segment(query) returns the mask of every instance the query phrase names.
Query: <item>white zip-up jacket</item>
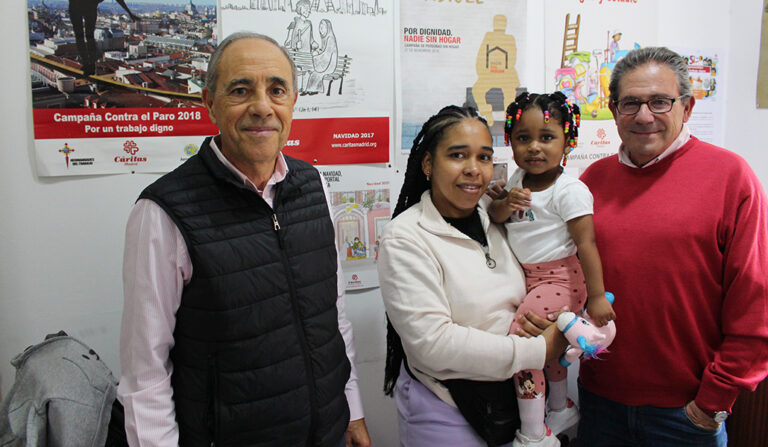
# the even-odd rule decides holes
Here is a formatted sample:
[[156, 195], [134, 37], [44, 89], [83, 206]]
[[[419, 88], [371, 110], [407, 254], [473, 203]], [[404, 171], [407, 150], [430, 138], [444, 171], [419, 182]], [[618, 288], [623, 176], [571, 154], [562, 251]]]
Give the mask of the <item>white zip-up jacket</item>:
[[502, 227], [491, 224], [482, 204], [478, 211], [487, 236], [490, 257], [497, 262], [494, 269], [487, 267], [485, 251], [482, 246], [446, 222], [439, 213], [431, 200], [430, 191], [425, 191], [420, 201], [391, 221], [383, 230], [378, 266], [380, 285], [386, 311], [393, 326], [401, 338], [409, 366], [417, 379], [444, 401], [455, 406], [449, 392], [438, 380], [459, 378], [486, 381], [502, 381], [523, 369], [542, 369], [545, 361], [546, 346], [543, 337], [527, 338], [507, 335], [517, 308], [526, 294], [524, 275], [508, 244]]

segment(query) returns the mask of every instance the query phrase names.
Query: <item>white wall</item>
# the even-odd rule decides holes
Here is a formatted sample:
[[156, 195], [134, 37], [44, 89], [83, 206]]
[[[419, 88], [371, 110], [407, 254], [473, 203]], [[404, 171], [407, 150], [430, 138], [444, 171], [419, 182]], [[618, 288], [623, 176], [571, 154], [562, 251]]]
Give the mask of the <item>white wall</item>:
[[0, 102], [0, 131], [5, 143], [0, 158], [0, 314], [0, 374], [3, 392], [7, 392], [13, 380], [9, 359], [27, 346], [41, 340], [46, 333], [64, 329], [84, 339], [103, 355], [109, 366], [118, 371], [119, 364], [116, 343], [122, 305], [120, 276], [123, 229], [130, 206], [141, 186], [151, 180], [150, 176], [99, 176], [77, 179], [40, 179], [35, 176], [32, 142], [31, 103], [28, 85], [30, 81], [26, 36], [27, 26], [25, 1], [3, 2], [0, 18], [0, 35], [5, 46], [0, 77], [3, 98]]
[[660, 43], [689, 47], [720, 48], [727, 51], [727, 64], [725, 68], [726, 83], [725, 118], [724, 125], [725, 147], [739, 154], [747, 160], [760, 179], [764, 187], [768, 184], [768, 153], [765, 149], [766, 145], [762, 137], [762, 131], [768, 129], [768, 109], [756, 109], [757, 73], [763, 0], [703, 1], [687, 1], [661, 2], [664, 6], [659, 13]]
[[[26, 35], [26, 7], [24, 1], [3, 1], [0, 16], [0, 35], [5, 43], [0, 80], [3, 98], [0, 102], [0, 133], [4, 142], [0, 157], [0, 388], [6, 394], [14, 380], [10, 359], [24, 348], [41, 340], [45, 334], [64, 328], [96, 349], [115, 373], [119, 375], [118, 336], [122, 304], [121, 263], [124, 225], [130, 208], [141, 189], [155, 179], [155, 175], [125, 175], [70, 178], [38, 178], [34, 173], [33, 142]], [[665, 1], [660, 12], [660, 44], [723, 48], [728, 50], [725, 132], [726, 146], [746, 158], [764, 184], [768, 184], [768, 160], [763, 131], [768, 128], [768, 111], [755, 109], [756, 80], [762, 0], [680, 0], [675, 2]], [[394, 403], [382, 395], [385, 336], [383, 310], [378, 290], [348, 294], [347, 312], [354, 326], [358, 349], [358, 363], [368, 424], [375, 445], [388, 447], [398, 445]], [[528, 72], [530, 79], [543, 79], [543, 56], [535, 58]], [[531, 23], [540, 20], [543, 9], [541, 0], [529, 0]], [[541, 31], [531, 24], [528, 40], [535, 47]], [[531, 91], [543, 90], [544, 86], [529, 81]], [[534, 56], [542, 51], [529, 51]]]
[[[724, 39], [730, 36], [729, 55], [730, 59], [729, 66], [728, 99], [726, 103], [726, 119], [725, 124], [726, 146], [743, 156], [757, 174], [764, 187], [768, 187], [768, 146], [763, 136], [768, 128], [768, 109], [756, 109], [756, 77], [759, 55], [760, 34], [762, 17], [762, 0], [731, 1], [728, 10], [730, 14], [730, 29], [728, 34], [721, 34], [715, 29], [712, 34]], [[729, 17], [724, 13], [722, 17]]]

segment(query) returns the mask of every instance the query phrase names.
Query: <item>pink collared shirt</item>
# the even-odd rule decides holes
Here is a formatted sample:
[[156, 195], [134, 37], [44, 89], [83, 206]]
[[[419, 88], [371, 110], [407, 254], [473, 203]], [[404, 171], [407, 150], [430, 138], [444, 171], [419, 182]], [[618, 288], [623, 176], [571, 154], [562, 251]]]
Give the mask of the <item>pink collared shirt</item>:
[[620, 146], [618, 156], [619, 162], [628, 166], [635, 168], [645, 168], [654, 165], [668, 156], [688, 142], [691, 136], [691, 134], [686, 124], [683, 124], [681, 131], [677, 137], [665, 151], [647, 163], [642, 166], [637, 166], [630, 159], [628, 151], [623, 143]]
[[[125, 422], [128, 442], [132, 446], [178, 446], [178, 433], [170, 379], [173, 369], [169, 353], [174, 344], [175, 314], [180, 304], [183, 287], [189, 282], [192, 274], [192, 263], [184, 240], [179, 230], [164, 210], [152, 200], [142, 199], [137, 202], [131, 212], [127, 223], [123, 270], [124, 300], [120, 342], [121, 376], [117, 394], [125, 408]], [[345, 392], [350, 408], [350, 421], [364, 418], [355, 363], [352, 327], [344, 312], [344, 291], [345, 283], [340, 263], [337, 258], [338, 324], [352, 368]], [[271, 208], [275, 194], [274, 186], [285, 178], [289, 169], [281, 152], [278, 157], [273, 175], [261, 191], [226, 159], [212, 138], [210, 145], [219, 160], [242, 181], [245, 186], [260, 193]], [[322, 181], [326, 199], [329, 203], [326, 184]]]

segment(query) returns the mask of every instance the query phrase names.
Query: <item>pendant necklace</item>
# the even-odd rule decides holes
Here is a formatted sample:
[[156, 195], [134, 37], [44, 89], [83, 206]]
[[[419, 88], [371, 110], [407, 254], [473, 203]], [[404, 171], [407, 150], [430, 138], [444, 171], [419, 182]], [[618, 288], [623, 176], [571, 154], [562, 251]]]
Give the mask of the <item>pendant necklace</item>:
[[486, 260], [486, 264], [489, 269], [494, 269], [496, 266], [496, 261], [490, 256], [489, 249], [487, 244], [483, 245], [482, 246]]

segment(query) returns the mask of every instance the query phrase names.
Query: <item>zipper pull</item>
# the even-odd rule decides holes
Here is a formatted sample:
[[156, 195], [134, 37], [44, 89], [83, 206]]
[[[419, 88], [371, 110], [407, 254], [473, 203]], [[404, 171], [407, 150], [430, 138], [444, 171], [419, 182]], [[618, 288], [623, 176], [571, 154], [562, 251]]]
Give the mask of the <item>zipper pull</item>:
[[489, 269], [494, 269], [496, 266], [496, 262], [490, 255], [490, 251], [488, 245], [486, 244], [481, 247], [484, 253], [486, 261], [486, 264]]
[[489, 269], [494, 269], [496, 266], [496, 261], [492, 258], [491, 257], [489, 253], [485, 253], [486, 260], [486, 264]]
[[273, 223], [273, 225], [277, 238], [278, 245], [282, 250], [283, 246], [280, 233], [279, 234], [280, 229], [280, 225], [277, 218], [276, 214], [273, 213], [272, 217]]

